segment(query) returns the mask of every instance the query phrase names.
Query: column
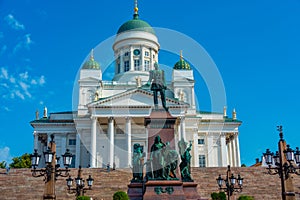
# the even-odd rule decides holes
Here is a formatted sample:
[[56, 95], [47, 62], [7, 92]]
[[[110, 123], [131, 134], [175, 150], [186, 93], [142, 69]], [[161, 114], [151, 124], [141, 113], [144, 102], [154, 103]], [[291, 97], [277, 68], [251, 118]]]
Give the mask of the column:
[[213, 134], [212, 133], [208, 133], [207, 138], [207, 158], [208, 164], [207, 162], [207, 167], [214, 167], [214, 163], [213, 150], [214, 146], [213, 148], [214, 145], [213, 144], [213, 136], [209, 134]]
[[154, 63], [153, 59], [154, 61], [153, 56], [153, 50], [151, 47], [150, 52], [150, 70], [153, 70], [154, 69], [153, 65], [154, 67]]
[[110, 148], [109, 157], [109, 163], [111, 167], [113, 167], [114, 159], [114, 121], [113, 117], [110, 117], [108, 120], [108, 128], [109, 140], [110, 140], [109, 144]]
[[184, 117], [180, 117], [180, 134], [181, 134], [180, 138], [183, 139], [185, 140], [183, 141], [186, 141], [185, 126], [185, 117], [183, 116]]
[[229, 140], [227, 145], [228, 153], [227, 151], [228, 157], [229, 165], [233, 166], [232, 157], [232, 148], [230, 147], [232, 147], [230, 139]]
[[144, 66], [145, 62], [144, 64], [145, 60], [144, 58], [145, 54], [145, 50], [143, 46], [141, 49], [140, 61], [141, 59], [140, 68], [139, 66], [141, 72], [142, 71], [146, 71], [144, 70]]
[[198, 133], [194, 133], [193, 135], [193, 139], [194, 149], [193, 147], [194, 151], [193, 153], [194, 159], [194, 167], [199, 167], [199, 159], [198, 144]]
[[97, 118], [95, 117], [90, 118], [92, 119], [91, 134], [91, 139], [90, 156], [90, 166], [91, 168], [95, 168], [96, 166], [96, 130], [97, 126], [96, 128]]
[[[61, 134], [61, 139], [60, 137], [61, 143], [61, 153], [60, 151], [61, 155], [65, 153], [67, 148], [67, 134], [65, 133], [63, 134]], [[62, 165], [60, 166], [63, 166], [63, 159], [60, 159], [60, 163], [58, 163]], [[58, 153], [57, 151], [56, 153]]]
[[[177, 125], [177, 131], [178, 141], [182, 140], [181, 139], [181, 125], [180, 121], [179, 121], [179, 123]], [[180, 118], [178, 119], [181, 120]]]
[[132, 165], [131, 160], [132, 162], [132, 150], [131, 146], [132, 148], [131, 139], [131, 119], [132, 118], [128, 117], [126, 119], [125, 129], [127, 142], [127, 146], [128, 160], [127, 167], [131, 167]]
[[120, 72], [118, 73], [123, 73], [124, 71], [124, 58], [123, 60], [124, 56], [124, 52], [122, 48], [120, 51], [120, 55], [119, 53], [120, 57]]
[[38, 149], [37, 150], [39, 149], [38, 144], [38, 134], [35, 130], [33, 133], [34, 139], [34, 149]]
[[133, 48], [131, 45], [130, 50], [130, 56], [129, 54], [130, 58], [130, 71], [134, 71], [134, 65], [133, 52]]
[[227, 156], [226, 152], [227, 154], [226, 143], [226, 135], [225, 133], [221, 133], [220, 136], [220, 147], [221, 153], [220, 151], [221, 156], [220, 154], [221, 158], [221, 166], [219, 167], [226, 167], [228, 164], [227, 160]]
[[232, 149], [232, 157], [233, 165], [232, 166], [236, 167], [237, 166], [236, 159], [236, 149], [235, 140], [235, 136], [233, 135], [231, 139]]
[[75, 167], [78, 168], [80, 164], [80, 155], [81, 157], [80, 152], [80, 146], [81, 144], [80, 135], [78, 132], [76, 135], [76, 155], [75, 160], [76, 158], [75, 163]]
[[236, 152], [236, 161], [237, 167], [240, 167], [241, 165], [240, 158], [240, 154], [239, 141], [238, 134], [237, 132], [235, 138]]

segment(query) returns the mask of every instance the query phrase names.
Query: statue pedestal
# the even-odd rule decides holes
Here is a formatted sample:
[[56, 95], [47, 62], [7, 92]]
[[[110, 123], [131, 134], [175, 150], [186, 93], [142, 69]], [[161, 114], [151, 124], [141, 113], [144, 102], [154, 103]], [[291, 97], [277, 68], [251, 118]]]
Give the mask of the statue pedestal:
[[143, 183], [131, 183], [128, 185], [128, 189], [127, 193], [130, 199], [131, 200], [142, 200], [143, 198]]
[[[146, 175], [150, 173], [153, 178], [149, 178], [147, 182], [141, 183], [135, 183], [133, 182], [128, 185], [128, 194], [131, 200], [194, 200], [203, 200], [197, 192], [197, 184], [193, 182], [183, 182], [180, 180], [162, 180], [153, 174], [155, 170], [161, 170], [156, 168], [151, 165], [148, 165], [148, 169], [146, 166]], [[174, 127], [177, 118], [170, 115], [170, 113], [162, 109], [153, 110], [149, 117], [145, 117], [144, 123], [147, 129], [148, 135], [148, 156], [151, 152], [151, 145], [155, 143], [155, 138], [159, 135], [162, 142], [165, 143], [169, 142], [169, 144], [164, 147], [163, 146], [164, 150], [169, 148], [174, 151], [176, 146], [174, 131]], [[181, 179], [178, 166], [176, 172], [176, 178]], [[164, 179], [167, 176], [163, 176]], [[148, 178], [144, 178], [144, 182], [145, 180]]]
[[152, 180], [145, 183], [145, 192], [143, 198], [143, 200], [162, 200], [160, 199], [169, 200], [181, 200], [186, 199], [183, 190], [183, 185], [181, 181], [176, 181], [158, 180]]
[[177, 118], [170, 115], [171, 114], [163, 109], [158, 109], [152, 111], [149, 117], [145, 117], [144, 124], [146, 127], [148, 131], [148, 153], [150, 154], [151, 145], [154, 143], [154, 140], [157, 135], [160, 135], [161, 139], [164, 143], [169, 142], [170, 142], [170, 147], [175, 150], [175, 145], [174, 126]]

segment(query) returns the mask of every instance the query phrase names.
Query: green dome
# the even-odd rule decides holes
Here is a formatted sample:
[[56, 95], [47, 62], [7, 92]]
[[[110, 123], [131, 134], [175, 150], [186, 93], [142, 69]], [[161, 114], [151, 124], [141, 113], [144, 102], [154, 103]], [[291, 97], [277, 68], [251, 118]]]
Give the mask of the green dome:
[[191, 68], [189, 64], [184, 60], [182, 58], [175, 64], [173, 69], [180, 70], [191, 70]]
[[148, 23], [144, 21], [139, 19], [138, 14], [134, 14], [134, 18], [133, 19], [126, 22], [120, 27], [117, 33], [118, 34], [128, 31], [132, 30], [141, 31], [142, 31], [154, 34], [155, 36], [155, 32], [154, 30]]
[[94, 59], [94, 52], [92, 49], [91, 54], [89, 60], [85, 62], [82, 68], [83, 69], [89, 69], [100, 70], [100, 64], [96, 61]]
[[83, 69], [92, 69], [99, 70], [100, 68], [100, 64], [94, 60], [89, 60], [85, 62], [82, 68]]

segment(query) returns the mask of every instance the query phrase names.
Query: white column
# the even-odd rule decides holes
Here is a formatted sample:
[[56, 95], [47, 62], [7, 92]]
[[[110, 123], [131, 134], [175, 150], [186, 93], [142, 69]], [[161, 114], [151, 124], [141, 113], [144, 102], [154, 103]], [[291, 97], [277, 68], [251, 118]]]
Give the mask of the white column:
[[227, 145], [228, 153], [227, 151], [228, 157], [229, 165], [233, 166], [232, 153], [232, 148], [231, 141], [229, 140]]
[[[195, 91], [194, 91], [194, 86], [192, 87], [192, 94], [191, 95], [192, 95], [192, 99], [191, 99], [191, 107], [192, 107], [192, 109], [196, 109], [196, 106], [195, 106]], [[193, 84], [194, 85], [194, 84]]]
[[91, 140], [90, 157], [90, 166], [91, 168], [95, 168], [96, 166], [96, 130], [97, 126], [96, 128], [97, 119], [96, 117], [92, 117], [91, 135]]
[[145, 71], [144, 68], [144, 62], [145, 62], [144, 58], [145, 54], [145, 50], [143, 46], [141, 49], [141, 52], [140, 59], [141, 57], [140, 61], [141, 59], [140, 67], [140, 71]]
[[199, 167], [199, 160], [198, 145], [198, 133], [194, 133], [193, 136], [194, 150], [193, 154], [194, 158], [194, 167]]
[[221, 156], [220, 154], [221, 158], [221, 166], [218, 167], [226, 167], [228, 165], [227, 158], [226, 140], [226, 135], [225, 133], [221, 133], [220, 136], [220, 145], [221, 153], [220, 151]]
[[124, 71], [124, 58], [123, 60], [124, 56], [124, 53], [122, 48], [120, 51], [120, 55], [119, 53], [120, 57], [120, 72], [118, 73], [123, 73]]
[[236, 152], [236, 161], [237, 167], [240, 167], [241, 165], [240, 157], [240, 153], [239, 142], [238, 134], [237, 132], [235, 138]]
[[231, 139], [233, 140], [231, 140], [232, 148], [232, 155], [233, 165], [231, 166], [236, 167], [237, 167], [237, 163], [236, 160], [237, 162], [236, 155], [236, 148], [235, 141], [235, 137], [234, 135]]
[[76, 135], [76, 152], [75, 163], [75, 167], [78, 168], [80, 164], [80, 155], [81, 157], [80, 152], [80, 143], [81, 145], [80, 135], [78, 132]]
[[37, 150], [39, 149], [38, 144], [38, 135], [36, 131], [33, 132], [34, 138], [34, 149], [38, 149]]
[[[67, 146], [67, 134], [61, 134], [61, 139], [60, 137], [61, 143], [61, 152], [60, 153], [63, 154], [66, 152]], [[63, 165], [63, 159], [60, 159], [60, 163], [62, 167]], [[59, 153], [60, 152], [57, 152], [55, 153]], [[58, 154], [57, 156], [59, 156]]]
[[150, 52], [150, 70], [153, 70], [154, 69], [153, 65], [154, 66], [153, 54], [153, 50], [151, 47]]
[[213, 145], [214, 147], [213, 142], [213, 136], [208, 133], [207, 138], [207, 160], [208, 164], [207, 162], [207, 167], [213, 167], [214, 165], [213, 159], [214, 161], [213, 154], [213, 147], [214, 149]]
[[180, 130], [181, 136], [180, 136], [182, 140], [183, 138], [185, 142], [186, 140], [185, 125], [185, 117], [180, 117]]
[[[178, 141], [182, 140], [181, 139], [181, 124], [180, 121], [177, 125], [177, 131]], [[180, 117], [179, 120], [181, 121]]]
[[131, 119], [132, 118], [128, 117], [126, 119], [125, 129], [127, 141], [127, 146], [128, 160], [127, 167], [131, 167], [132, 165], [131, 160], [132, 162], [132, 150], [131, 146], [132, 148], [131, 139]]
[[147, 126], [145, 129], [146, 135], [146, 143], [145, 141], [146, 144], [144, 149], [146, 150], [144, 150], [145, 154], [145, 161], [149, 160], [148, 159], [148, 151], [149, 151], [148, 147], [149, 143], [148, 142], [149, 134]]
[[109, 138], [110, 142], [108, 143], [110, 144], [109, 161], [110, 166], [113, 167], [114, 159], [114, 121], [113, 117], [110, 117], [108, 120], [108, 124]]
[[129, 54], [130, 58], [130, 71], [134, 71], [134, 62], [133, 55], [134, 57], [133, 52], [133, 48], [131, 45], [130, 50], [130, 56]]

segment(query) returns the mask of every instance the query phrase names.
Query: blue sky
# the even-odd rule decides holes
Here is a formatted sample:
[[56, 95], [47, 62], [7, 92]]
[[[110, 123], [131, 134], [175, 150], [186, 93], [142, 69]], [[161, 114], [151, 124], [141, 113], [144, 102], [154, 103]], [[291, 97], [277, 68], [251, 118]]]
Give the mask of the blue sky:
[[[160, 27], [178, 31], [192, 38], [203, 46], [216, 64], [224, 82], [226, 92], [228, 113], [231, 117], [231, 110], [236, 107], [238, 119], [243, 121], [240, 131], [240, 146], [242, 163], [249, 165], [254, 163], [256, 157], [260, 157], [266, 148], [276, 149], [278, 140], [277, 125], [283, 125], [285, 138], [292, 147], [300, 146], [299, 135], [300, 129], [298, 119], [300, 108], [299, 104], [300, 96], [299, 91], [300, 81], [299, 77], [300, 57], [300, 0], [281, 1], [277, 0], [249, 1], [232, 0], [228, 1], [214, 0], [210, 1], [188, 0], [182, 1], [176, 0], [168, 1], [154, 0], [150, 1], [140, 0], [139, 5], [140, 17], [155, 27]], [[101, 42], [114, 35], [121, 24], [132, 18], [133, 0], [119, 1], [104, 1], [80, 0], [76, 1], [0, 0], [0, 93], [1, 97], [0, 112], [0, 161], [9, 159], [15, 156], [19, 156], [26, 152], [31, 153], [33, 148], [33, 130], [28, 122], [35, 118], [35, 112], [37, 108], [42, 114], [43, 107], [47, 106], [49, 112], [68, 111], [72, 109], [72, 89], [77, 71], [89, 52]], [[199, 89], [197, 93], [200, 110], [211, 112], [210, 97], [205, 84], [200, 77], [196, 77]], [[170, 63], [174, 63], [179, 59], [170, 57]], [[213, 111], [222, 112], [223, 107]], [[101, 64], [101, 58], [96, 58]], [[180, 41], [175, 41], [180, 46]]]

